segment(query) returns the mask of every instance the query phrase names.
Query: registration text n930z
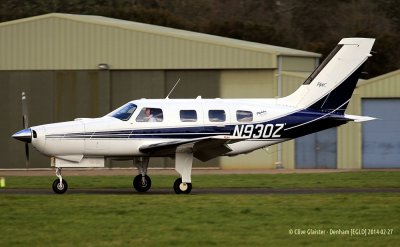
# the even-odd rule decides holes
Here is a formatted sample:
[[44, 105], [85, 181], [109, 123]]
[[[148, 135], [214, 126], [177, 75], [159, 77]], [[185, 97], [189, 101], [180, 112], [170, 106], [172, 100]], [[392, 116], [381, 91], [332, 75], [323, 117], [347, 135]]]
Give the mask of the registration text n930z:
[[282, 124], [258, 124], [252, 125], [254, 124], [244, 125], [236, 125], [234, 131], [233, 136], [241, 137], [246, 138], [260, 139], [273, 138], [277, 138], [281, 137], [281, 132], [284, 126], [284, 124], [280, 123]]

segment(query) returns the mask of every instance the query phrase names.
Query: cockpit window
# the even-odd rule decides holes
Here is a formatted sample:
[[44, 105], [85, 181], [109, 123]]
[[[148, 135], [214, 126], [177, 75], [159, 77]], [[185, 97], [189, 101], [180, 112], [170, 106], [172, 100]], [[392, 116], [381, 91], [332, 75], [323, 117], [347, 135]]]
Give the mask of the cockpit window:
[[107, 115], [124, 121], [125, 121], [129, 120], [132, 115], [135, 111], [137, 107], [135, 104], [131, 103], [128, 103], [124, 105], [110, 113]]
[[251, 122], [253, 119], [253, 113], [250, 111], [241, 110], [237, 110], [236, 113], [236, 117], [238, 122]]
[[163, 113], [162, 109], [158, 108], [154, 108], [144, 107], [146, 108], [142, 108], [141, 112], [138, 115], [136, 119], [136, 122], [162, 122], [163, 120]]

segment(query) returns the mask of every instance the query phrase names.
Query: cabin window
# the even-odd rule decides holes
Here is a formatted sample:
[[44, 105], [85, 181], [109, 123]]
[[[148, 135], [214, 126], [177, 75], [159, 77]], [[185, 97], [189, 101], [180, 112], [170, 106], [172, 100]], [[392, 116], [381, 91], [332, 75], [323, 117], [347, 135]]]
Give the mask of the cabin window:
[[238, 122], [249, 122], [253, 121], [253, 113], [250, 111], [241, 110], [237, 110], [236, 113], [236, 117]]
[[224, 110], [209, 110], [208, 114], [210, 123], [211, 122], [225, 122], [226, 120], [226, 114]]
[[180, 113], [180, 120], [183, 122], [196, 122], [197, 120], [197, 112], [194, 110], [181, 110]]
[[135, 111], [137, 107], [135, 104], [131, 103], [128, 103], [124, 105], [110, 113], [107, 115], [124, 121], [125, 121], [129, 120], [132, 115]]
[[163, 120], [163, 113], [162, 109], [158, 108], [143, 107], [136, 119], [136, 122], [162, 122]]

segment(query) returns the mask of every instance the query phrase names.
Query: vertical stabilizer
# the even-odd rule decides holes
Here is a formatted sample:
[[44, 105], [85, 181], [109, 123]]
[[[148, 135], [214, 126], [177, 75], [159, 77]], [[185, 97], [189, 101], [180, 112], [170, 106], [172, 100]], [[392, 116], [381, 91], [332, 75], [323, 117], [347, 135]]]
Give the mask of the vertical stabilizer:
[[370, 55], [371, 50], [375, 40], [371, 38], [343, 38], [326, 58], [306, 80], [300, 88], [292, 94], [286, 97], [279, 99], [280, 103], [287, 105], [295, 106], [303, 109], [308, 108], [319, 111], [326, 112], [332, 112], [343, 115], [354, 90], [362, 70], [362, 66]]

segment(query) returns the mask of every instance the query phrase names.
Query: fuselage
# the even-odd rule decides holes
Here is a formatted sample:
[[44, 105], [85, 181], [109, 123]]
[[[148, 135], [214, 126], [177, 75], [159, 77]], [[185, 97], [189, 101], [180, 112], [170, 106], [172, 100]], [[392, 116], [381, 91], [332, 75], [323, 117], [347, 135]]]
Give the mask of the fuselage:
[[[195, 99], [144, 99], [132, 101], [103, 117], [88, 119], [78, 119], [74, 121], [49, 124], [31, 127], [33, 133], [32, 143], [35, 148], [42, 153], [49, 156], [62, 157], [68, 160], [80, 159], [81, 154], [86, 157], [123, 157], [146, 156], [140, 150], [140, 146], [185, 139], [201, 138], [213, 136], [226, 136], [244, 138], [241, 142], [227, 144], [232, 151], [224, 155], [235, 155], [248, 152], [291, 139], [313, 132], [345, 123], [345, 121], [326, 120], [333, 115], [326, 116], [321, 112], [312, 112], [277, 103], [277, 99], [203, 99], [199, 98]], [[152, 116], [146, 116], [146, 108], [153, 112]], [[343, 118], [343, 115], [336, 118]]]

